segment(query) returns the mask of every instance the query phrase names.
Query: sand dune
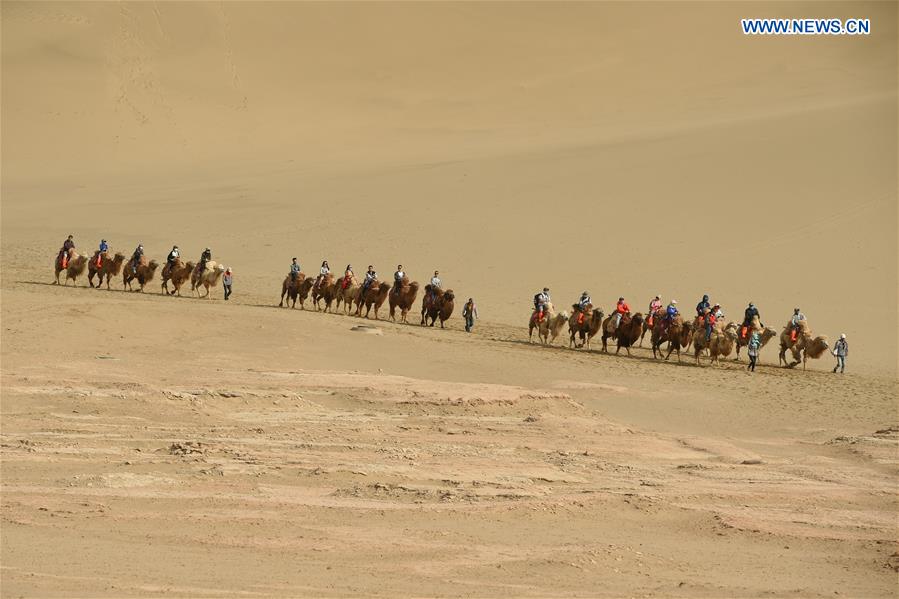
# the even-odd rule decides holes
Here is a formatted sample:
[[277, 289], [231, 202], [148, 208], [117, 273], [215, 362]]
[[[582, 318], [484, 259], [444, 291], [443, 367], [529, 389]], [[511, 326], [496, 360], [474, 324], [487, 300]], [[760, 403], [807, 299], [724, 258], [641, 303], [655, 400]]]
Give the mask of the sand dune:
[[[2, 595], [357, 595], [622, 596], [890, 595], [894, 591], [897, 325], [897, 9], [895, 3], [758, 4], [656, 3], [160, 3], [2, 2], [2, 237]], [[641, 349], [630, 359], [525, 344], [531, 296], [546, 284], [561, 307], [587, 289], [607, 312], [620, 294], [641, 311], [656, 292], [689, 309], [706, 292], [736, 320], [749, 300], [759, 305], [765, 323], [779, 328], [798, 304], [818, 334], [848, 333], [852, 349], [847, 376], [831, 376], [829, 355], [802, 372], [777, 369], [775, 343], [766, 348], [756, 377], [731, 361], [716, 369], [655, 362]], [[435, 268], [460, 299], [475, 296], [482, 319], [468, 337], [455, 316], [447, 332], [378, 323], [378, 335], [353, 332], [358, 319], [273, 308], [292, 256], [310, 273], [321, 261], [390, 273], [398, 262], [422, 285]], [[115, 251], [129, 252], [140, 242], [159, 261], [176, 242], [191, 261], [206, 247], [235, 272], [235, 294], [229, 303], [161, 297], [155, 280], [144, 295], [50, 287], [52, 258], [69, 232], [84, 253], [105, 237]], [[874, 25], [869, 37], [745, 37], [739, 32], [740, 17], [868, 17]]]

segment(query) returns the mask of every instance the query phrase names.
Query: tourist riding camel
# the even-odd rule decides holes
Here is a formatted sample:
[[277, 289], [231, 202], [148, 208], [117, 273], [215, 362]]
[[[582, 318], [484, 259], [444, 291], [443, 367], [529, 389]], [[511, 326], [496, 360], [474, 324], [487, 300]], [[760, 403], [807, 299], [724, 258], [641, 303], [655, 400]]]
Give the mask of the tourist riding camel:
[[618, 310], [622, 307], [628, 308], [622, 297], [614, 314], [604, 320], [602, 328], [603, 332], [602, 336], [603, 352], [607, 352], [607, 339], [614, 338], [617, 342], [616, 355], [622, 348], [626, 349], [628, 356], [630, 356], [630, 347], [637, 342], [642, 333], [644, 318], [640, 312], [631, 315], [628, 309], [623, 312]]
[[666, 322], [666, 317], [656, 318], [651, 334], [651, 345], [654, 359], [660, 357], [662, 352], [661, 345], [668, 341], [668, 352], [664, 360], [669, 359], [672, 352], [676, 350], [679, 363], [680, 357], [681, 349], [685, 347], [692, 336], [692, 328], [684, 322], [682, 317], [679, 313], [675, 312], [671, 319]]
[[[591, 340], [600, 331], [604, 315], [603, 311], [594, 307], [592, 303], [588, 303], [583, 310], [579, 310], [572, 314], [569, 321], [570, 348], [574, 348], [583, 347], [589, 350]], [[576, 337], [580, 337], [580, 343], [576, 343]]]
[[137, 276], [138, 267], [143, 263], [144, 249], [142, 245], [143, 244], [139, 244], [134, 251], [129, 262], [131, 270], [133, 275]]
[[193, 287], [193, 282], [196, 278], [197, 281], [203, 275], [206, 268], [207, 264], [212, 258], [212, 254], [211, 249], [208, 247], [203, 250], [201, 257], [196, 267], [195, 272], [192, 276], [192, 289]]
[[664, 311], [660, 295], [657, 294], [651, 301], [648, 308], [646, 320], [645, 320], [641, 334], [639, 346], [642, 347], [643, 340], [648, 331], [650, 334], [657, 320], [664, 315]]
[[143, 292], [145, 286], [153, 277], [159, 265], [156, 260], [151, 260], [147, 263], [142, 254], [139, 258], [137, 267], [133, 266], [134, 262], [132, 257], [131, 267], [123, 269], [123, 288], [134, 291], [132, 287], [132, 281], [137, 280], [139, 287], [138, 291]]
[[348, 289], [355, 280], [355, 276], [351, 265], [349, 263], [345, 269], [344, 275], [341, 280], [340, 285], [342, 289]]
[[[391, 293], [389, 297], [389, 316], [392, 321], [396, 320], [395, 313], [397, 308], [400, 310], [400, 322], [407, 323], [407, 317], [409, 312], [413, 306], [417, 296], [419, 285], [417, 281], [409, 281], [408, 277], [404, 277], [400, 284], [400, 288], [398, 293]], [[422, 304], [427, 303], [429, 284], [426, 288], [426, 293]], [[393, 286], [396, 287], [396, 281]]]
[[795, 342], [800, 334], [800, 323], [806, 320], [805, 316], [800, 310], [800, 308], [795, 308], [790, 320], [791, 326], [791, 340]]
[[625, 316], [630, 314], [630, 310], [629, 306], [626, 302], [624, 297], [620, 297], [616, 305], [615, 313], [614, 317], [615, 317], [614, 325], [616, 330], [617, 330]]
[[59, 272], [68, 268], [68, 263], [74, 252], [75, 248], [75, 244], [73, 240], [73, 235], [69, 235], [62, 245], [57, 258]]
[[364, 277], [361, 290], [361, 294], [365, 294], [371, 285], [373, 281], [377, 280], [378, 276], [372, 265], [369, 265]]
[[394, 274], [394, 280], [393, 293], [399, 294], [402, 287], [403, 280], [407, 277], [406, 276], [403, 270], [403, 266], [400, 264]]
[[325, 279], [330, 273], [330, 268], [327, 260], [324, 260], [321, 265], [319, 274], [316, 278], [315, 283], [313, 286], [313, 298], [315, 294], [319, 289]]
[[110, 279], [119, 274], [122, 266], [126, 258], [124, 254], [117, 252], [112, 259], [102, 259], [100, 250], [98, 250], [88, 264], [88, 280], [91, 287], [93, 287], [93, 278], [95, 275], [99, 278], [96, 287], [99, 289], [105, 278], [107, 289], [110, 289]]
[[578, 300], [572, 307], [575, 313], [576, 318], [579, 325], [584, 323], [589, 305], [592, 309], [592, 301], [589, 292], [584, 290]]
[[108, 256], [109, 245], [106, 239], [101, 239], [97, 252], [96, 252], [94, 261], [97, 268], [100, 268]]
[[709, 299], [709, 294], [704, 294], [702, 298], [696, 307], [696, 313], [698, 318], [701, 318], [704, 314], [704, 310], [711, 309], [711, 305]]
[[[87, 267], [88, 261], [88, 257], [77, 254], [72, 247], [66, 253], [61, 256], [58, 254], [54, 262], [55, 280], [55, 284], [59, 285], [59, 277], [62, 271], [66, 271], [66, 276], [63, 285], [67, 285], [69, 279], [73, 280], [73, 284], [77, 284], [77, 277], [82, 275]], [[64, 261], [66, 265], [64, 269], [62, 266]]]
[[548, 287], [544, 287], [543, 290], [534, 296], [534, 313], [533, 318], [535, 318], [537, 323], [541, 323], [545, 319], [547, 307], [551, 305], [550, 291]]
[[[791, 368], [802, 362], [804, 371], [809, 358], [816, 359], [820, 358], [828, 348], [828, 341], [826, 336], [814, 336], [809, 327], [808, 321], [803, 318], [795, 321], [799, 324], [795, 324], [792, 317], [781, 333], [780, 338], [779, 364], [783, 363], [786, 367]], [[786, 353], [789, 349], [794, 360], [790, 363], [787, 362]], [[798, 328], [798, 336], [796, 333]]]
[[743, 339], [748, 337], [755, 319], [759, 319], [758, 326], [765, 326], [761, 323], [759, 311], [753, 302], [750, 302], [744, 312], [744, 318], [742, 322], [740, 335]]
[[426, 319], [430, 319], [429, 326], [433, 327], [437, 319], [440, 319], [441, 328], [445, 328], [444, 324], [452, 315], [454, 308], [454, 295], [453, 290], [449, 289], [445, 291], [438, 288], [436, 299], [430, 302], [427, 310], [427, 314], [423, 316], [421, 325], [425, 325]]
[[170, 274], [171, 270], [175, 267], [176, 262], [180, 259], [180, 250], [177, 245], [173, 245], [172, 250], [168, 254], [166, 260], [166, 265], [163, 269], [162, 276], [164, 281], [168, 278], [170, 278]]
[[529, 320], [529, 342], [532, 342], [532, 336], [535, 329], [538, 331], [538, 337], [543, 345], [551, 345], [558, 336], [565, 323], [569, 321], [570, 316], [567, 312], [563, 311], [556, 315], [551, 301], [546, 301], [542, 306], [542, 317], [540, 317], [541, 312], [536, 309], [532, 314]]
[[442, 288], [442, 283], [439, 277], [439, 271], [435, 270], [433, 275], [430, 281], [430, 297], [432, 304], [436, 299], [437, 295], [437, 291]]
[[[171, 266], [167, 264], [162, 273], [162, 291], [167, 294], [180, 296], [180, 289], [191, 277], [195, 269], [195, 264], [191, 261], [184, 263], [179, 256]], [[172, 285], [171, 291], [168, 285], [170, 281]]]

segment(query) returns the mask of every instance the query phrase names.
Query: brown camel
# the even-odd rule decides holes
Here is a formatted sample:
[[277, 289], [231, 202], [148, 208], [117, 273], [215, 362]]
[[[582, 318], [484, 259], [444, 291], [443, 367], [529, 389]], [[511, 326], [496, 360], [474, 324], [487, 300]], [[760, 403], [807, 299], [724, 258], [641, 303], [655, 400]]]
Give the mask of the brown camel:
[[[225, 268], [223, 265], [210, 260], [206, 262], [205, 268], [201, 274], [196, 266], [191, 274], [191, 288], [192, 292], [196, 292], [197, 297], [208, 298], [210, 293], [210, 288], [217, 285], [224, 272]], [[201, 295], [200, 290], [202, 286], [206, 291], [205, 295]]]
[[622, 316], [619, 326], [615, 328], [616, 313], [614, 313], [604, 320], [602, 327], [602, 342], [603, 346], [602, 351], [608, 353], [607, 340], [610, 338], [617, 340], [616, 356], [622, 348], [626, 349], [628, 356], [630, 356], [630, 347], [637, 342], [641, 334], [644, 320], [643, 314], [638, 312], [632, 315], [628, 313]]
[[427, 284], [424, 289], [421, 306], [421, 326], [425, 326], [427, 321], [428, 315], [432, 307], [432, 303], [441, 295], [441, 290], [438, 289], [432, 293], [432, 284]]
[[312, 300], [316, 311], [321, 310], [319, 301], [324, 301], [325, 305], [324, 312], [330, 312], [332, 304], [337, 296], [337, 290], [338, 284], [333, 274], [329, 273], [320, 280], [318, 285], [313, 285], [312, 294]]
[[668, 351], [665, 360], [669, 359], [672, 351], [676, 351], [678, 360], [680, 362], [681, 349], [685, 347], [692, 337], [693, 333], [692, 328], [689, 324], [684, 323], [682, 316], [678, 314], [672, 319], [670, 323], [666, 322], [662, 316], [656, 315], [651, 336], [651, 343], [654, 358], [660, 357], [662, 352], [661, 345], [666, 342], [669, 342]]
[[132, 285], [132, 281], [136, 279], [139, 285], [138, 292], [143, 292], [145, 286], [153, 277], [159, 265], [156, 260], [151, 260], [147, 263], [146, 258], [142, 257], [140, 262], [135, 270], [130, 262], [123, 267], [123, 289], [127, 288], [129, 290], [134, 291]]
[[[789, 368], [793, 368], [802, 361], [804, 371], [809, 358], [816, 359], [820, 358], [829, 347], [828, 341], [825, 336], [814, 336], [805, 320], [799, 322], [799, 334], [794, 342], [792, 335], [792, 323], [787, 323], [780, 335], [780, 343], [779, 364], [783, 364]], [[793, 361], [789, 364], [785, 356], [788, 350], [792, 353]]]
[[77, 277], [82, 275], [87, 268], [88, 257], [77, 254], [74, 250], [70, 250], [67, 259], [67, 265], [63, 269], [62, 255], [58, 255], [55, 261], [55, 284], [59, 285], [59, 279], [61, 272], [66, 271], [66, 276], [63, 285], [67, 285], [69, 279], [73, 280], [73, 285], [76, 284]]
[[294, 278], [289, 274], [287, 275], [282, 283], [282, 289], [279, 307], [284, 307], [285, 303], [285, 295], [287, 298], [287, 303], [292, 305], [290, 307], [295, 308], [296, 303], [299, 293], [299, 289], [305, 281], [306, 277], [304, 273], [300, 272]]
[[[580, 318], [580, 306], [577, 304], [572, 305], [573, 311], [569, 319], [570, 348], [574, 348], [583, 347], [588, 350], [590, 349], [590, 343], [593, 337], [599, 332], [604, 316], [602, 309], [594, 308], [592, 304], [588, 304], [583, 313], [583, 318]], [[575, 341], [578, 336], [580, 337], [580, 345]]]
[[752, 324], [745, 332], [745, 337], [743, 334], [743, 326], [737, 326], [736, 356], [735, 360], [740, 360], [740, 349], [748, 344], [753, 332], [759, 333], [760, 343], [760, 349], [764, 347], [770, 340], [778, 336], [777, 331], [770, 327], [762, 327], [757, 316], [753, 318]]
[[537, 321], [537, 310], [533, 311], [529, 320], [529, 342], [532, 342], [532, 335], [536, 328], [540, 342], [544, 345], [551, 345], [559, 335], [565, 323], [568, 322], [569, 314], [564, 311], [556, 314], [554, 310], [554, 306], [548, 302], [545, 307], [543, 320]]
[[659, 321], [666, 315], [666, 311], [664, 308], [660, 308], [654, 313], [647, 316], [644, 322], [642, 332], [640, 338], [639, 347], [642, 347], [645, 335], [649, 332], [651, 336], [655, 324]]
[[339, 311], [342, 302], [344, 306], [344, 314], [348, 316], [351, 307], [357, 299], [359, 291], [361, 287], [354, 275], [350, 275], [349, 280], [345, 277], [341, 278], [337, 287], [336, 306], [334, 311]]
[[312, 277], [306, 277], [299, 285], [297, 291], [297, 299], [300, 303], [301, 309], [305, 310], [305, 301], [309, 296], [316, 280]]
[[96, 287], [99, 290], [105, 278], [107, 289], [110, 289], [110, 281], [111, 277], [119, 275], [122, 265], [127, 257], [124, 254], [117, 252], [111, 260], [108, 256], [104, 256], [100, 261], [100, 253], [98, 249], [88, 263], [88, 280], [91, 287], [94, 287], [93, 282], [93, 277], [98, 275], [98, 281]]
[[414, 304], [419, 288], [419, 283], [416, 281], [410, 281], [405, 275], [402, 284], [397, 291], [395, 282], [388, 299], [389, 305], [389, 315], [391, 320], [396, 321], [395, 312], [397, 308], [400, 310], [400, 322], [407, 323], [407, 316], [409, 312]]
[[[180, 296], [180, 289], [190, 278], [196, 266], [194, 262], [190, 261], [184, 263], [178, 257], [172, 265], [167, 264], [162, 271], [162, 282], [161, 287], [163, 292], [170, 295], [176, 295]], [[172, 285], [172, 290], [169, 290], [168, 284], [170, 281]]]
[[441, 328], [445, 328], [444, 324], [451, 316], [454, 309], [454, 293], [452, 289], [444, 290], [436, 289], [436, 298], [433, 302], [429, 302], [429, 306], [426, 318], [431, 320], [429, 326], [433, 327], [439, 317], [441, 324]]
[[372, 308], [374, 308], [374, 314], [375, 320], [379, 320], [378, 312], [380, 308], [387, 299], [387, 297], [390, 292], [391, 286], [387, 283], [380, 283], [376, 278], [371, 284], [364, 295], [361, 294], [357, 300], [357, 306], [356, 315], [361, 317], [361, 310], [364, 304], [366, 311], [365, 318], [368, 318]]

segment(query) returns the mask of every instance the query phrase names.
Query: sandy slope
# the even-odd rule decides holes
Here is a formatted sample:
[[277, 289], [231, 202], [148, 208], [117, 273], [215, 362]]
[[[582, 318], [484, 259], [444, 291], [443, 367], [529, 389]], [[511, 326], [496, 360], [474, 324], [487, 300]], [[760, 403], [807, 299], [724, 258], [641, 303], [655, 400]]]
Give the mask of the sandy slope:
[[[744, 5], [620, 4], [2, 3], [2, 213], [1, 227], [2, 596], [244, 595], [713, 596], [889, 596], [895, 589], [897, 291], [896, 4], [870, 3], [758, 5], [753, 16], [869, 16], [875, 24], [869, 39], [762, 39], [738, 34]], [[655, 362], [641, 349], [631, 358], [528, 346], [523, 326], [533, 293], [547, 283], [562, 306], [586, 287], [607, 310], [621, 293], [640, 309], [656, 291], [689, 307], [707, 291], [735, 318], [749, 299], [758, 303], [767, 322], [779, 326], [798, 303], [818, 333], [851, 336], [850, 374], [833, 377], [829, 355], [805, 373], [778, 369], [773, 344], [755, 377], [733, 362], [716, 369]], [[447, 332], [384, 324], [381, 336], [353, 332], [354, 318], [273, 309], [287, 265], [294, 254], [309, 271], [321, 260], [390, 272], [398, 261], [420, 282], [436, 267], [461, 298], [476, 296], [483, 319], [474, 336], [462, 334], [457, 316]], [[206, 245], [235, 270], [235, 301], [178, 299], [147, 295], [49, 287], [51, 256], [70, 231], [84, 250], [105, 236], [117, 251], [142, 243], [158, 259], [176, 242], [193, 259]]]

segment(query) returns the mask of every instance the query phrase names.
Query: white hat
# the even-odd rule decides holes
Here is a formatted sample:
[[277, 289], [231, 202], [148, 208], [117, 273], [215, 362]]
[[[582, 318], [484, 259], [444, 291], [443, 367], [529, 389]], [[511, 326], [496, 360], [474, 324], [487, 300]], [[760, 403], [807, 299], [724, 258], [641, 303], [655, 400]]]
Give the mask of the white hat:
[[677, 304], [677, 300], [676, 299], [672, 299], [671, 302], [673, 304]]
[[840, 336], [841, 339], [845, 339], [846, 338], [846, 334], [845, 333], [841, 333]]

